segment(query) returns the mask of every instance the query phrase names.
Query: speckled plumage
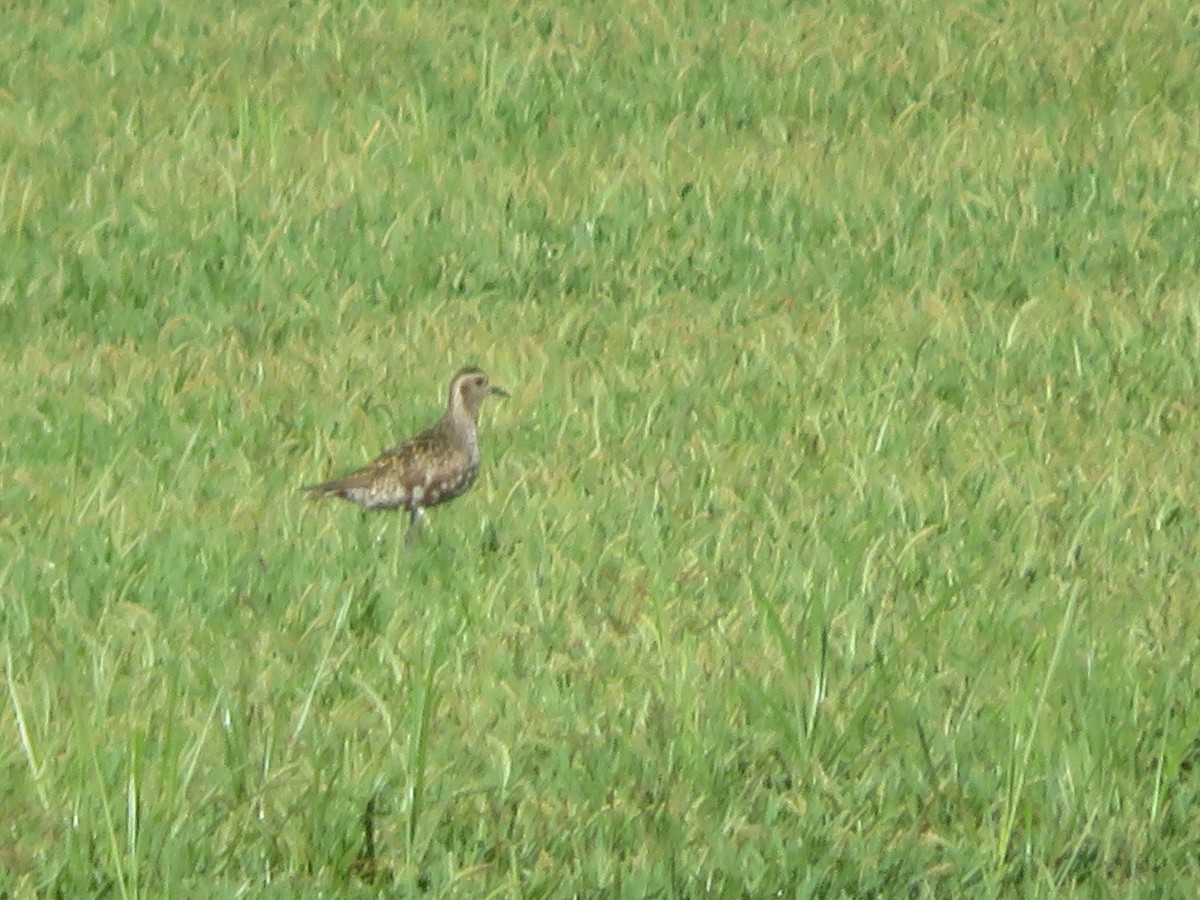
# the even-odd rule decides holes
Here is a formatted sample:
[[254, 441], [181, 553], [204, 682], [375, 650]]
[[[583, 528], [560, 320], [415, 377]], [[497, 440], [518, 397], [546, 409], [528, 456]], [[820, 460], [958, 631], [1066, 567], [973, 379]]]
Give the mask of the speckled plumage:
[[366, 509], [407, 509], [412, 517], [407, 540], [411, 541], [424, 519], [424, 510], [460, 496], [474, 484], [480, 464], [477, 424], [479, 409], [484, 399], [492, 394], [508, 396], [507, 392], [490, 384], [486, 375], [478, 368], [468, 367], [456, 373], [450, 384], [448, 407], [440, 420], [421, 434], [387, 450], [367, 466], [336, 479], [304, 488], [314, 498], [337, 496], [359, 504]]

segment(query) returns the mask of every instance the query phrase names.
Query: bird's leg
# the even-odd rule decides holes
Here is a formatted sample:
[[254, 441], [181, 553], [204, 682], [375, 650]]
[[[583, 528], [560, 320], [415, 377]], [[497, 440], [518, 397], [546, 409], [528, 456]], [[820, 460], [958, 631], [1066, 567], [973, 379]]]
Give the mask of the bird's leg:
[[422, 507], [414, 507], [411, 512], [410, 526], [406, 535], [405, 544], [406, 548], [411, 547], [417, 535], [422, 529], [425, 519], [425, 515]]

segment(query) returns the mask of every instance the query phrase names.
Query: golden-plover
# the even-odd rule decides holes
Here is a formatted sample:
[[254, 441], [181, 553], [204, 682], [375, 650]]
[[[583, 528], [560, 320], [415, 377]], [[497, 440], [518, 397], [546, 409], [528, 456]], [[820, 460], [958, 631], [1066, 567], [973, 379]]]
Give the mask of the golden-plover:
[[336, 496], [359, 504], [365, 509], [408, 509], [411, 519], [405, 545], [410, 544], [424, 522], [426, 509], [456, 498], [468, 490], [476, 479], [481, 459], [477, 430], [478, 415], [483, 400], [493, 394], [509, 397], [508, 391], [490, 384], [488, 377], [479, 368], [467, 367], [456, 373], [450, 383], [448, 405], [445, 413], [437, 423], [417, 436], [385, 451], [371, 463], [342, 477], [303, 488], [315, 498]]

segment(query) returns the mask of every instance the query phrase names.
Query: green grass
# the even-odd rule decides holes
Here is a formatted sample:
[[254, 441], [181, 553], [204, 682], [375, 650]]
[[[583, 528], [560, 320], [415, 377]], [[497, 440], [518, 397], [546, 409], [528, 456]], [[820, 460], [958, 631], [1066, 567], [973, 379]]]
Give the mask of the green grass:
[[[966, 896], [1191, 897], [1200, 874], [1197, 765], [1200, 304], [1200, 17], [1182, 3], [682, 3], [341, 5], [213, 2], [184, 8], [123, 1], [8, 10], [0, 81], [0, 896]], [[296, 488], [361, 462], [436, 417], [451, 372], [477, 362], [514, 395], [484, 410], [484, 472], [470, 495], [433, 512], [423, 542], [404, 551], [405, 518], [304, 502]]]

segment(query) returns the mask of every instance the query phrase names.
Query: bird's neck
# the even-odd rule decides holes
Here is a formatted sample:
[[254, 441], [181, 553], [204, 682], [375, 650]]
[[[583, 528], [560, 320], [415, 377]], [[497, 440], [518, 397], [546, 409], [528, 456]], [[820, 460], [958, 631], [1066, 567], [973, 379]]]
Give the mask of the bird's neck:
[[473, 463], [478, 464], [480, 457], [480, 452], [475, 419], [464, 409], [457, 409], [453, 407], [447, 411], [439, 425], [442, 432], [453, 446], [464, 452]]
[[449, 407], [443, 418], [444, 427], [457, 434], [473, 436], [476, 430], [477, 416], [461, 399], [456, 399]]

